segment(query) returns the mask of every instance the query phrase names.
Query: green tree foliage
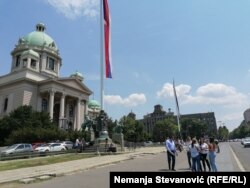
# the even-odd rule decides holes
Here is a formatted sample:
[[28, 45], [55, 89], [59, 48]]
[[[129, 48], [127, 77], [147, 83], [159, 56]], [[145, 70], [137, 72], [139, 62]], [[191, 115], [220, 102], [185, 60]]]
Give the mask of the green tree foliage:
[[144, 141], [143, 124], [132, 118], [125, 116], [124, 116], [120, 119], [120, 123], [123, 127], [123, 130], [124, 138], [126, 141], [133, 142], [137, 142]]
[[218, 139], [225, 141], [227, 141], [229, 137], [229, 131], [226, 126], [220, 126], [218, 129]]
[[172, 136], [177, 136], [178, 134], [178, 127], [175, 120], [173, 118], [169, 118], [161, 121], [157, 121], [155, 127], [154, 125], [153, 134], [153, 141], [156, 142], [161, 142], [165, 141], [167, 137]]
[[248, 124], [243, 120], [240, 125], [229, 134], [230, 139], [242, 138], [249, 137], [250, 135], [250, 125]]
[[43, 141], [45, 142], [57, 140], [64, 140], [67, 138], [71, 138], [71, 135], [69, 133], [59, 129], [58, 127], [51, 122], [49, 114], [45, 112], [39, 112], [33, 111], [31, 106], [21, 106], [13, 111], [7, 116], [6, 116], [0, 120], [0, 131], [1, 135], [0, 140], [0, 145], [7, 145], [15, 143], [24, 142], [30, 143], [34, 142]]
[[[194, 137], [198, 138], [203, 137], [206, 131], [206, 126], [203, 122], [196, 119], [190, 118], [185, 118], [181, 119], [181, 133], [184, 140], [189, 136], [192, 138]], [[215, 133], [209, 133], [211, 134], [206, 136], [213, 136], [217, 134]]]

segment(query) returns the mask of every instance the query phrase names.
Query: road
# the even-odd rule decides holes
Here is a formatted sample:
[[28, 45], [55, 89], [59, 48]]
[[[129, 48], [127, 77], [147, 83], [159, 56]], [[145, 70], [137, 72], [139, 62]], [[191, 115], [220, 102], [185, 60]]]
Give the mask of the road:
[[[85, 171], [72, 173], [65, 176], [57, 177], [48, 180], [35, 183], [27, 184], [11, 184], [5, 185], [4, 188], [62, 188], [66, 187], [83, 188], [97, 188], [95, 187], [109, 188], [109, 173], [117, 171], [141, 171], [168, 172], [166, 157], [166, 153], [148, 154], [147, 153], [136, 156], [132, 159], [91, 169]], [[243, 148], [240, 142], [226, 142], [220, 143], [221, 149], [221, 153], [217, 154], [217, 159], [218, 167], [219, 171], [250, 171], [250, 163], [249, 159], [250, 153], [250, 148]], [[180, 171], [184, 171], [189, 173], [187, 169], [188, 165], [185, 151], [178, 154], [176, 165], [176, 170], [180, 172]], [[0, 188], [4, 186], [0, 185]]]
[[249, 171], [250, 173], [250, 147], [244, 148], [243, 145], [242, 146], [240, 142], [229, 142], [230, 145], [232, 149], [242, 165], [245, 170], [245, 171]]
[[[51, 188], [49, 187], [58, 188], [66, 187], [83, 188], [81, 187], [90, 188], [95, 188], [100, 187], [105, 188], [109, 188], [109, 172], [114, 171], [168, 171], [166, 159], [166, 153], [161, 153], [153, 155], [151, 154], [146, 154], [139, 156], [132, 160], [125, 161], [115, 164], [105, 166], [79, 173], [73, 173], [69, 176], [57, 177], [51, 180], [34, 184], [22, 186], [22, 188]], [[177, 158], [177, 162], [176, 169], [179, 171], [187, 171], [187, 168], [182, 168], [183, 166], [187, 166], [187, 162], [183, 155], [181, 155]]]

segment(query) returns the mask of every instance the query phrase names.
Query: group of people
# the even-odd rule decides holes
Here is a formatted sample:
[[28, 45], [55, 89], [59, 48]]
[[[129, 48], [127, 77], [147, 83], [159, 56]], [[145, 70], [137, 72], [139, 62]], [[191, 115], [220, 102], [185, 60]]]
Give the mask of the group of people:
[[213, 138], [207, 139], [203, 138], [203, 137], [199, 139], [199, 141], [195, 138], [191, 139], [189, 136], [184, 144], [182, 142], [181, 144], [179, 140], [175, 140], [174, 137], [169, 137], [168, 139], [167, 137], [165, 144], [167, 152], [167, 158], [169, 170], [175, 171], [175, 166], [176, 156], [178, 155], [177, 148], [181, 151], [178, 146], [180, 145], [185, 145], [187, 153], [187, 157], [190, 170], [194, 172], [206, 171], [217, 172], [217, 167], [215, 159], [216, 157], [216, 153], [220, 153], [220, 149], [217, 141]]
[[192, 171], [207, 171], [207, 167], [208, 169], [208, 170], [213, 172], [217, 172], [217, 167], [215, 159], [216, 159], [216, 153], [220, 153], [220, 149], [217, 141], [213, 138], [209, 138], [209, 140], [204, 138], [200, 138], [199, 143], [196, 138], [193, 138], [192, 141], [189, 137], [186, 144], [187, 150], [187, 155], [189, 163], [189, 165]]
[[86, 145], [86, 142], [84, 138], [77, 138], [75, 142], [74, 148], [75, 148], [77, 152], [81, 152], [85, 149]]

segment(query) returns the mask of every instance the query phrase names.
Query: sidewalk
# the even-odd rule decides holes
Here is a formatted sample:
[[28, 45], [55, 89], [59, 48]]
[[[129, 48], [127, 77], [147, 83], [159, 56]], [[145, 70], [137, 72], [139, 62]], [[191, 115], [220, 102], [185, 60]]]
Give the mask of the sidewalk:
[[[25, 180], [23, 179], [32, 180], [29, 178], [34, 178], [44, 176], [59, 176], [78, 171], [82, 171], [112, 163], [117, 163], [122, 161], [131, 159], [139, 155], [144, 154], [154, 154], [163, 152], [167, 152], [164, 146], [158, 146], [156, 147], [149, 147], [139, 148], [134, 151], [124, 153], [124, 154], [113, 155], [99, 156], [94, 157], [85, 159], [71, 161], [49, 165], [39, 166], [27, 168], [23, 168], [14, 170], [2, 171], [0, 173], [0, 184], [14, 181], [19, 180]], [[216, 159], [218, 171], [244, 171], [244, 170], [235, 158], [233, 153], [229, 145], [225, 143], [221, 143], [220, 147], [222, 151], [217, 155]], [[186, 161], [186, 153], [184, 152], [179, 153], [179, 157]], [[184, 165], [177, 167], [180, 169], [185, 169]]]

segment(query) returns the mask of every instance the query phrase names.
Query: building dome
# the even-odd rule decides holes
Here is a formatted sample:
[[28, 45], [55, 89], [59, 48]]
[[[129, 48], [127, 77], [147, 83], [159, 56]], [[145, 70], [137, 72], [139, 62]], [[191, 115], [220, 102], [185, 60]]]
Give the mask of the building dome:
[[88, 103], [88, 108], [93, 109], [100, 109], [100, 105], [98, 101], [94, 100], [90, 100]]
[[29, 45], [39, 46], [41, 47], [46, 46], [44, 47], [55, 48], [53, 49], [57, 50], [57, 47], [54, 40], [47, 34], [45, 32], [46, 27], [45, 26], [43, 23], [40, 23], [36, 25], [36, 31], [34, 31], [25, 36], [19, 40], [19, 43], [23, 43]]
[[83, 80], [83, 76], [80, 72], [76, 71], [76, 72], [70, 75], [70, 77], [77, 78], [82, 81]]
[[83, 76], [80, 72], [76, 71], [75, 73], [71, 74], [71, 77], [82, 77], [83, 79]]

